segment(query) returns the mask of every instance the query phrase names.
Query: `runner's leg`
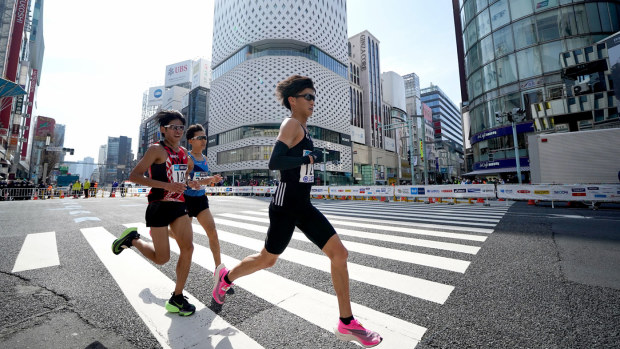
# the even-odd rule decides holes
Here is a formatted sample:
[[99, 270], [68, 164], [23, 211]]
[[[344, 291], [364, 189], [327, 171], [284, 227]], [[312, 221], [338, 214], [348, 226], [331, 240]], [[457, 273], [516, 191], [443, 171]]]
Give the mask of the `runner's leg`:
[[337, 235], [333, 235], [324, 247], [323, 252], [331, 259], [331, 275], [334, 288], [337, 296], [340, 315], [341, 318], [346, 318], [352, 316], [352, 312], [350, 300], [349, 279], [347, 264], [348, 252]]
[[159, 265], [164, 265], [170, 258], [170, 249], [168, 235], [168, 227], [151, 227], [150, 232], [153, 243], [146, 242], [140, 239], [136, 239], [132, 241], [132, 245], [138, 249], [144, 256]]
[[176, 273], [177, 277], [174, 295], [181, 294], [185, 286], [191, 265], [191, 261], [194, 248], [193, 243], [193, 233], [191, 225], [191, 221], [188, 215], [183, 215], [174, 220], [170, 225], [180, 250], [179, 259], [176, 268]]
[[212, 253], [215, 264], [216, 267], [220, 265], [221, 261], [220, 246], [215, 224], [211, 213], [208, 208], [199, 213], [197, 217], [196, 217], [198, 221], [205, 230], [209, 240], [209, 246]]

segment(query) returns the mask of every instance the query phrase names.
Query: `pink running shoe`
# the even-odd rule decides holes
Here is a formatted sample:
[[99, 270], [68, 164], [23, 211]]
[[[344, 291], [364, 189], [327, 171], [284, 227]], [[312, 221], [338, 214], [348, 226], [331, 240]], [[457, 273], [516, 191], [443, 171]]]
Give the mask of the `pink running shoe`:
[[219, 273], [217, 276], [217, 280], [214, 284], [212, 295], [215, 302], [219, 304], [223, 304], [225, 300], [226, 293], [232, 284], [227, 284], [223, 277], [228, 273], [228, 269], [225, 268], [222, 263], [221, 268], [218, 265]]
[[336, 337], [341, 340], [346, 341], [350, 341], [354, 340], [360, 343], [363, 347], [368, 348], [373, 347], [381, 343], [382, 337], [378, 333], [364, 328], [361, 323], [354, 319], [349, 325], [345, 325], [340, 319], [338, 322], [338, 326], [335, 330]]

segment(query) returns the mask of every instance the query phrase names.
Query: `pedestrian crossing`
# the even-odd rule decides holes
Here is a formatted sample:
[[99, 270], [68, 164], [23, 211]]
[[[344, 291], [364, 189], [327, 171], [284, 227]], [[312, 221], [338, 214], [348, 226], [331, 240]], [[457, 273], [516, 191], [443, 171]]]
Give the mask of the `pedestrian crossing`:
[[[350, 254], [348, 268], [350, 280], [359, 288], [366, 289], [403, 300], [403, 307], [414, 313], [417, 309], [436, 310], [448, 300], [459, 280], [467, 277], [467, 271], [499, 222], [509, 209], [510, 205], [490, 207], [457, 205], [447, 206], [417, 204], [347, 201], [316, 202], [316, 206], [332, 223]], [[190, 302], [197, 307], [196, 314], [185, 319], [165, 313], [164, 305], [175, 282], [155, 265], [132, 249], [116, 256], [111, 253], [110, 246], [117, 232], [104, 226], [79, 229], [81, 234], [108, 272], [134, 310], [163, 348], [200, 347], [259, 348], [270, 346], [263, 339], [248, 335], [234, 325], [226, 314], [219, 315], [210, 298], [198, 298], [185, 291]], [[235, 281], [235, 290], [248, 293], [326, 332], [332, 332], [338, 315], [337, 301], [333, 291], [312, 287], [312, 282], [301, 282], [298, 278], [282, 275], [275, 268], [260, 271]], [[425, 313], [409, 317], [384, 310], [381, 299], [370, 303], [365, 297], [353, 298], [352, 306], [354, 314], [365, 326], [380, 333], [384, 339], [381, 348], [413, 348], [423, 339], [429, 324], [424, 323]], [[269, 222], [267, 209], [257, 209], [213, 214], [222, 248], [222, 262], [231, 267], [240, 262], [241, 255], [232, 251], [230, 245], [255, 253], [262, 249]], [[291, 244], [279, 258], [303, 274], [306, 269], [329, 276], [331, 268], [329, 260], [299, 231], [295, 231]], [[41, 251], [42, 244], [55, 245], [54, 232], [28, 234], [15, 263], [14, 272], [60, 265], [53, 257], [46, 257], [47, 263], [29, 265], [25, 250]], [[211, 276], [215, 268], [211, 252], [204, 238], [206, 233], [200, 225], [192, 224], [195, 237], [192, 269], [198, 268]], [[137, 227], [143, 239], [150, 239], [148, 229], [142, 221], [123, 223], [124, 227]], [[235, 295], [229, 297], [223, 307], [234, 310]], [[171, 239], [171, 252], [179, 255], [178, 245]], [[423, 307], [407, 306], [420, 303]]]

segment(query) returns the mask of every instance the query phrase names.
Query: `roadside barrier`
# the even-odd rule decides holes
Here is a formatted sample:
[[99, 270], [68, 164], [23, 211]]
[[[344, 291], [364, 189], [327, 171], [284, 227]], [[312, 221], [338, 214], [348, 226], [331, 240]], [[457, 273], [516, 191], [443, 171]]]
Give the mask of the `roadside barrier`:
[[[571, 185], [551, 184], [532, 185], [528, 184], [504, 184], [500, 185], [488, 184], [473, 184], [461, 185], [367, 186], [313, 186], [311, 190], [311, 197], [316, 199], [355, 200], [371, 200], [384, 202], [395, 201], [455, 204], [460, 203], [480, 203], [488, 205], [488, 200], [520, 200], [527, 201], [530, 206], [542, 201], [550, 201], [553, 206], [556, 201], [589, 203], [593, 208], [603, 202], [620, 202], [620, 184], [596, 184], [592, 185], [576, 184]], [[84, 194], [83, 190], [75, 191], [70, 187], [58, 187], [53, 189], [43, 188], [6, 188], [0, 189], [0, 200], [34, 200], [61, 199], [67, 197], [82, 198]], [[207, 195], [229, 196], [233, 195], [270, 197], [275, 194], [277, 186], [247, 186], [223, 187], [204, 187]], [[141, 186], [123, 187], [100, 186], [89, 191], [89, 196], [93, 198], [147, 197], [150, 188]]]

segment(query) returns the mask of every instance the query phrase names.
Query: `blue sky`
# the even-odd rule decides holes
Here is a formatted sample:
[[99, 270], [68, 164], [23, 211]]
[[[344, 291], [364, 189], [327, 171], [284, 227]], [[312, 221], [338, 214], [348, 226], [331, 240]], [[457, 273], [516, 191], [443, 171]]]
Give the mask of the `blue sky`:
[[[136, 153], [143, 92], [149, 88], [163, 83], [166, 65], [200, 57], [211, 59], [213, 0], [136, 0], [128, 1], [114, 0], [104, 1], [54, 0], [44, 2], [44, 24], [45, 53], [40, 85], [37, 92], [36, 114], [55, 118], [57, 123], [66, 124], [65, 147], [75, 148], [75, 156], [68, 156], [65, 160], [78, 161], [89, 155], [97, 160], [99, 145], [106, 144], [108, 136], [127, 136], [132, 138], [132, 147]], [[414, 72], [420, 76], [421, 87], [437, 84], [457, 105], [461, 102], [451, 0], [426, 1], [422, 0], [347, 0], [349, 37], [366, 29], [380, 40], [381, 71], [393, 71], [402, 75]]]

